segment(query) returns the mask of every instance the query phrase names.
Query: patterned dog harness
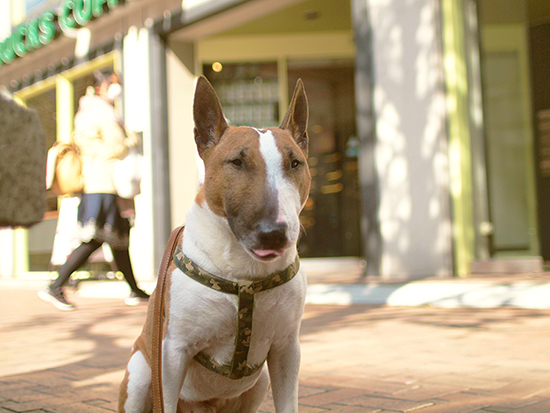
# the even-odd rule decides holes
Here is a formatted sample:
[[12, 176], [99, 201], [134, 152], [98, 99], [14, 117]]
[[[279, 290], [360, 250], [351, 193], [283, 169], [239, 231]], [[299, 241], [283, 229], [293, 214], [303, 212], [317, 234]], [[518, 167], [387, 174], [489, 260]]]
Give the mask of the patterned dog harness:
[[201, 352], [194, 357], [197, 362], [209, 370], [233, 380], [239, 379], [252, 375], [262, 367], [265, 361], [256, 366], [249, 366], [247, 361], [252, 331], [252, 322], [255, 293], [268, 290], [279, 286], [291, 280], [299, 270], [299, 260], [297, 256], [295, 261], [287, 268], [258, 281], [233, 282], [216, 276], [206, 272], [186, 257], [179, 246], [175, 249], [174, 260], [177, 267], [185, 274], [202, 285], [223, 293], [237, 295], [238, 299], [237, 326], [235, 337], [235, 348], [231, 362], [222, 365], [217, 363], [208, 356]]

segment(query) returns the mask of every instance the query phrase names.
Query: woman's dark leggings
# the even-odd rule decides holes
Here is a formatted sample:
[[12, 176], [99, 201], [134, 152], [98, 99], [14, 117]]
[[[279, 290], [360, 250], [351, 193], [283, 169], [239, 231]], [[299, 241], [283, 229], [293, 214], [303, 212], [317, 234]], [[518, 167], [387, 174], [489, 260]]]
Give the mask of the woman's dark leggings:
[[[72, 273], [80, 268], [92, 254], [95, 251], [103, 244], [95, 240], [93, 240], [87, 243], [83, 243], [71, 253], [66, 262], [58, 269], [58, 278], [49, 286], [53, 289], [61, 287], [68, 281]], [[128, 249], [119, 250], [111, 248], [114, 260], [117, 266], [118, 270], [122, 272], [132, 291], [138, 291], [139, 289], [136, 282], [130, 260]]]

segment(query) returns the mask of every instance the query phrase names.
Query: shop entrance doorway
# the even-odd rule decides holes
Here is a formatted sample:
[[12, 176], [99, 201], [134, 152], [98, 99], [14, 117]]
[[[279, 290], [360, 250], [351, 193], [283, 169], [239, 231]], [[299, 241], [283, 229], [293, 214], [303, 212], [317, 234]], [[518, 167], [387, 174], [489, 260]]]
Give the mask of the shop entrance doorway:
[[361, 256], [361, 248], [358, 170], [358, 143], [355, 124], [355, 105], [353, 60], [341, 60], [319, 61], [288, 61], [285, 70], [276, 62], [256, 63], [226, 63], [203, 64], [203, 71], [218, 93], [226, 116], [231, 124], [261, 127], [278, 125], [281, 117], [281, 82], [286, 83], [288, 96], [292, 96], [297, 79], [301, 78], [304, 82], [309, 103], [309, 124], [308, 133], [310, 138], [309, 161], [312, 178], [311, 192], [301, 217], [304, 231], [299, 243], [300, 257], [326, 257]]
[[[483, 222], [483, 235], [487, 236], [489, 257], [501, 258], [538, 256], [540, 252], [537, 230], [537, 202], [534, 151], [535, 144], [532, 117], [531, 75], [529, 53], [530, 1], [520, 0], [507, 3], [507, 8], [499, 8], [493, 1], [478, 1], [481, 66], [481, 85], [483, 112], [488, 222]], [[538, 89], [542, 85], [533, 85]]]
[[288, 83], [290, 96], [298, 78], [302, 79], [305, 85], [309, 102], [309, 135], [310, 139], [309, 162], [312, 175], [312, 186], [309, 199], [302, 214], [302, 222], [305, 231], [298, 246], [302, 257], [361, 256], [360, 213], [360, 205], [358, 174], [358, 140], [356, 136], [355, 116], [354, 71], [352, 61], [336, 60], [322, 62], [292, 61], [288, 63]]

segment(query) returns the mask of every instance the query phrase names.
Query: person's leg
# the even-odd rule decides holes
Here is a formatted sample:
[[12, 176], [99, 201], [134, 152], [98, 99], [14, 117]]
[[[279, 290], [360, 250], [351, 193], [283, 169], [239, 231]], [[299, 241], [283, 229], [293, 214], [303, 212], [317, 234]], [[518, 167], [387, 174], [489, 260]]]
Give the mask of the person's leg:
[[[132, 292], [130, 299], [124, 301], [129, 305], [134, 305], [138, 304], [140, 300], [145, 300], [149, 298], [149, 295], [147, 294], [137, 286], [131, 263], [128, 249], [116, 249], [112, 248], [112, 251], [114, 259], [119, 271], [121, 271], [130, 287]], [[132, 298], [136, 298], [133, 301]]]
[[72, 273], [82, 266], [92, 254], [95, 251], [101, 246], [100, 242], [93, 240], [87, 243], [83, 243], [72, 252], [65, 263], [58, 270], [58, 278], [49, 286], [52, 290], [63, 286], [69, 279]]
[[85, 263], [92, 253], [100, 247], [101, 243], [94, 240], [87, 243], [83, 243], [71, 253], [66, 262], [59, 268], [57, 279], [44, 289], [38, 292], [38, 296], [44, 301], [50, 303], [60, 310], [69, 311], [74, 309], [74, 305], [66, 301], [62, 287], [70, 277], [72, 273]]

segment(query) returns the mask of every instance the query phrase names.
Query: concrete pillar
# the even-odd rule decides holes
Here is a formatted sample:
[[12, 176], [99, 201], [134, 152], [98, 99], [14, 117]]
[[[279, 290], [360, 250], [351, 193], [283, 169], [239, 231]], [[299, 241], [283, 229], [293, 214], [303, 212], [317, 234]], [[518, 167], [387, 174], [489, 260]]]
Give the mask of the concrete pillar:
[[152, 157], [153, 209], [154, 233], [155, 269], [160, 266], [166, 243], [172, 230], [170, 208], [171, 203], [170, 198], [169, 150], [168, 129], [167, 91], [166, 66], [166, 49], [164, 41], [155, 31], [153, 25], [149, 29], [149, 78], [151, 153]]
[[139, 133], [142, 138], [143, 161], [142, 170], [141, 193], [135, 198], [136, 208], [136, 218], [135, 225], [130, 234], [130, 253], [136, 278], [140, 281], [154, 280], [159, 267], [155, 264], [155, 244], [153, 210], [152, 153], [153, 142], [152, 141], [150, 121], [149, 74], [149, 31], [145, 28], [139, 30], [135, 27], [131, 27], [123, 41], [123, 67], [124, 117], [127, 127]]
[[[371, 61], [370, 67], [363, 68], [358, 64], [358, 88], [362, 83], [363, 70], [372, 70], [373, 124], [358, 122], [362, 143], [360, 158], [362, 187], [364, 192], [366, 216], [380, 233], [364, 232], [367, 254], [367, 266], [373, 266], [376, 273], [384, 278], [436, 276], [448, 276], [452, 274], [452, 243], [447, 140], [441, 42], [442, 35], [439, 2], [434, 0], [395, 1], [375, 0], [353, 0], [355, 10], [364, 9], [370, 31], [370, 46], [357, 41], [357, 61]], [[355, 20], [355, 29], [359, 40], [365, 35], [357, 31], [361, 26]], [[358, 99], [365, 100], [370, 98], [358, 90]], [[359, 102], [358, 111], [369, 107], [363, 102]]]

